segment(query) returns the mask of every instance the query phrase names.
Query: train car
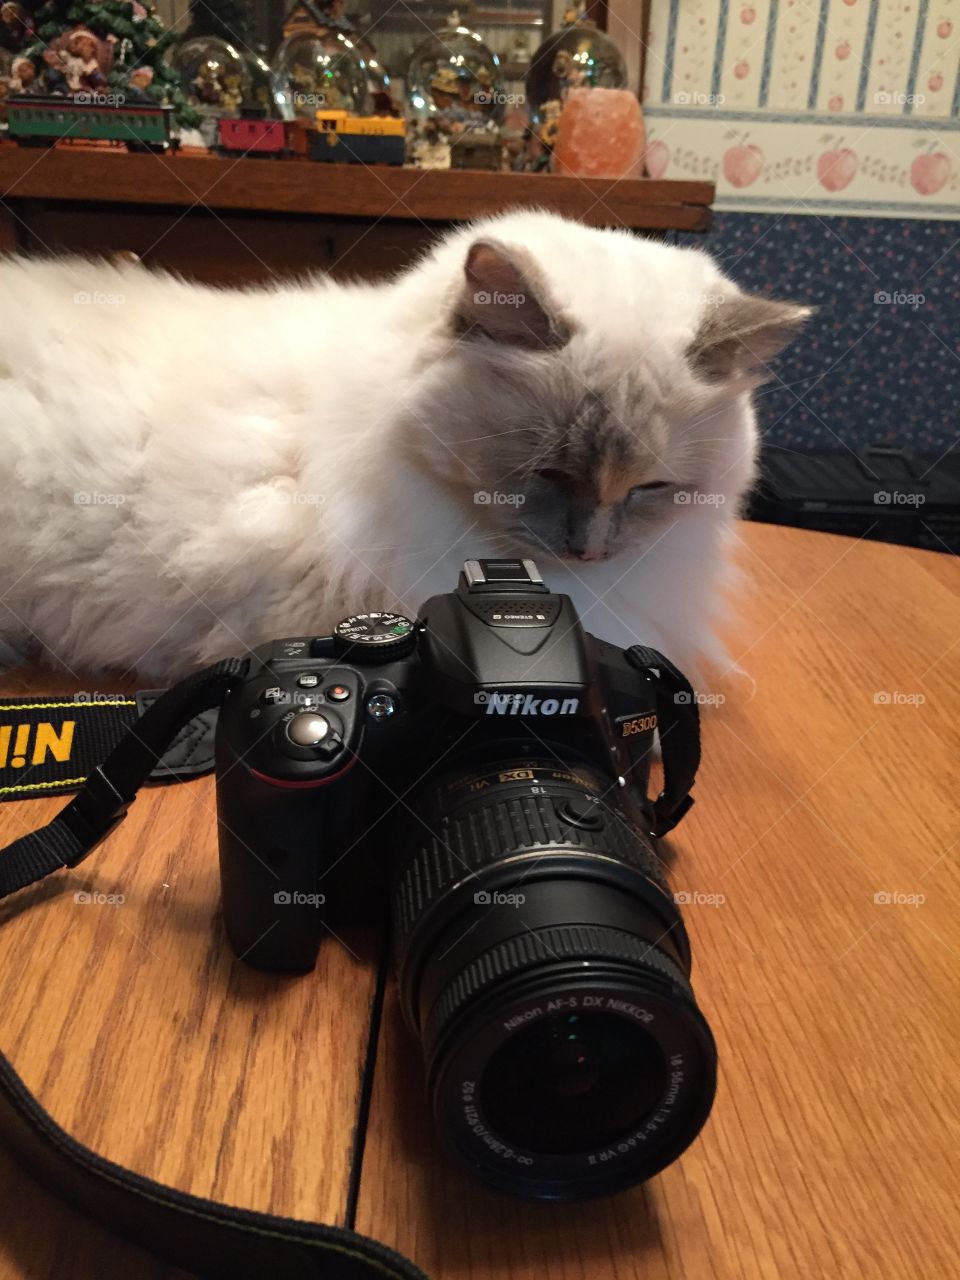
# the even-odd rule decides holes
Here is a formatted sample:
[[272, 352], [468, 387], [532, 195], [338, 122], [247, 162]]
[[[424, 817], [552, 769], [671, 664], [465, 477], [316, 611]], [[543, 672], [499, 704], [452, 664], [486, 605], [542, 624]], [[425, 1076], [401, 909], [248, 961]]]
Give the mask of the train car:
[[9, 136], [21, 146], [51, 146], [58, 142], [76, 140], [103, 141], [126, 146], [128, 150], [166, 151], [179, 145], [172, 135], [173, 108], [157, 103], [125, 103], [121, 105], [102, 105], [95, 102], [88, 103], [64, 97], [12, 96], [5, 101]]
[[308, 132], [308, 154], [311, 159], [319, 162], [400, 165], [404, 164], [406, 145], [406, 120], [390, 116], [356, 116], [344, 110], [317, 110], [316, 115], [316, 128]]
[[248, 155], [258, 158], [280, 158], [290, 149], [288, 144], [283, 120], [265, 118], [261, 116], [219, 118], [216, 150], [225, 155]]
[[284, 120], [286, 142], [288, 153], [294, 157], [304, 159], [308, 159], [308, 138], [314, 130], [309, 119], [301, 117], [297, 117], [291, 120]]

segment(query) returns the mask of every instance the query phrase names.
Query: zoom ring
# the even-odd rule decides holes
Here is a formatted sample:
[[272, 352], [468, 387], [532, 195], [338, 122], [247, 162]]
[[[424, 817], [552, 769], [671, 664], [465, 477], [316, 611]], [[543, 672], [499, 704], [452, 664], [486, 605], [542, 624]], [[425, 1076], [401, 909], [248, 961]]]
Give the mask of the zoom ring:
[[435, 1045], [457, 1011], [476, 998], [482, 991], [506, 977], [520, 973], [547, 962], [553, 964], [570, 959], [580, 964], [590, 960], [626, 962], [643, 970], [658, 982], [666, 981], [691, 1003], [695, 1003], [693, 992], [681, 970], [648, 942], [632, 934], [615, 929], [588, 925], [565, 925], [544, 928], [516, 936], [482, 954], [456, 975], [439, 996], [426, 1021], [423, 1043], [428, 1062]]
[[670, 897], [659, 861], [623, 815], [606, 806], [601, 810], [606, 820], [602, 830], [593, 831], [568, 824], [559, 817], [556, 807], [570, 796], [561, 792], [553, 796], [527, 796], [476, 802], [453, 818], [442, 828], [443, 841], [434, 836], [419, 845], [406, 860], [394, 886], [393, 917], [400, 949], [415, 923], [436, 898], [452, 884], [503, 858], [528, 852], [593, 853], [630, 865]]

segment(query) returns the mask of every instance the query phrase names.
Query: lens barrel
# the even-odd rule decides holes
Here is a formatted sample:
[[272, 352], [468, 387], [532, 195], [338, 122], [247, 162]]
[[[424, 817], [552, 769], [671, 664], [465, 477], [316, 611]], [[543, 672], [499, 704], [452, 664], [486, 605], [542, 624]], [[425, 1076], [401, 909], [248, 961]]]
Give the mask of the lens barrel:
[[715, 1089], [716, 1059], [713, 1038], [690, 990], [690, 944], [651, 843], [630, 820], [620, 802], [620, 785], [586, 766], [525, 759], [507, 764], [469, 766], [428, 783], [411, 806], [423, 821], [407, 825], [395, 852], [393, 909], [401, 996], [407, 1020], [422, 1040], [428, 1085], [438, 1126], [477, 1175], [511, 1194], [546, 1200], [574, 1200], [609, 1194], [653, 1176], [691, 1143], [708, 1117]]

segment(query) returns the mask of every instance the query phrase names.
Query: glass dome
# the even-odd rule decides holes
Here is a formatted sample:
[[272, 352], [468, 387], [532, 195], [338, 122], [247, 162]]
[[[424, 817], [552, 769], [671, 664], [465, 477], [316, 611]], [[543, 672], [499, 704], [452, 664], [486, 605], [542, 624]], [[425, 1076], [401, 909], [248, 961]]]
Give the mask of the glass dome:
[[503, 117], [505, 100], [498, 57], [481, 39], [478, 34], [462, 26], [441, 29], [427, 37], [417, 48], [411, 58], [406, 75], [406, 89], [410, 115], [417, 120], [434, 122], [446, 133], [455, 134], [467, 127], [494, 127]]
[[169, 61], [179, 75], [182, 92], [189, 104], [206, 116], [238, 115], [251, 96], [251, 78], [247, 61], [237, 48], [220, 37], [203, 35], [186, 39], [174, 48]]
[[284, 118], [304, 117], [312, 118], [319, 109], [335, 110], [342, 109], [355, 114], [364, 114], [368, 109], [368, 86], [366, 65], [350, 35], [342, 30], [332, 30], [321, 33], [299, 32], [282, 41], [274, 57], [275, 100]]
[[376, 50], [369, 38], [362, 35], [355, 38], [358, 51], [365, 64], [370, 105], [373, 112], [379, 114], [391, 114], [396, 112], [392, 94], [390, 77], [386, 69], [380, 61]]
[[272, 68], [261, 55], [252, 51], [246, 51], [245, 58], [251, 82], [249, 99], [244, 105], [257, 109], [267, 116], [275, 115], [274, 92], [274, 78]]
[[562, 28], [544, 40], [533, 55], [526, 78], [527, 105], [533, 122], [539, 126], [557, 117], [570, 88], [624, 88], [628, 82], [624, 58], [613, 40], [587, 20], [579, 20]]

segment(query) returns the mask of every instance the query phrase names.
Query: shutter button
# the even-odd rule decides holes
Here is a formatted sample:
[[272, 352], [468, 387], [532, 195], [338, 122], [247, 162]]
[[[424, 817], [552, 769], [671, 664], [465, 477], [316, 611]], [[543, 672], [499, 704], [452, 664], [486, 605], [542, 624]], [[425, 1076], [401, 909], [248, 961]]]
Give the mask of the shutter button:
[[323, 742], [330, 732], [330, 723], [324, 716], [311, 712], [303, 712], [294, 716], [287, 724], [286, 731], [289, 740], [297, 746], [306, 747], [314, 747]]

